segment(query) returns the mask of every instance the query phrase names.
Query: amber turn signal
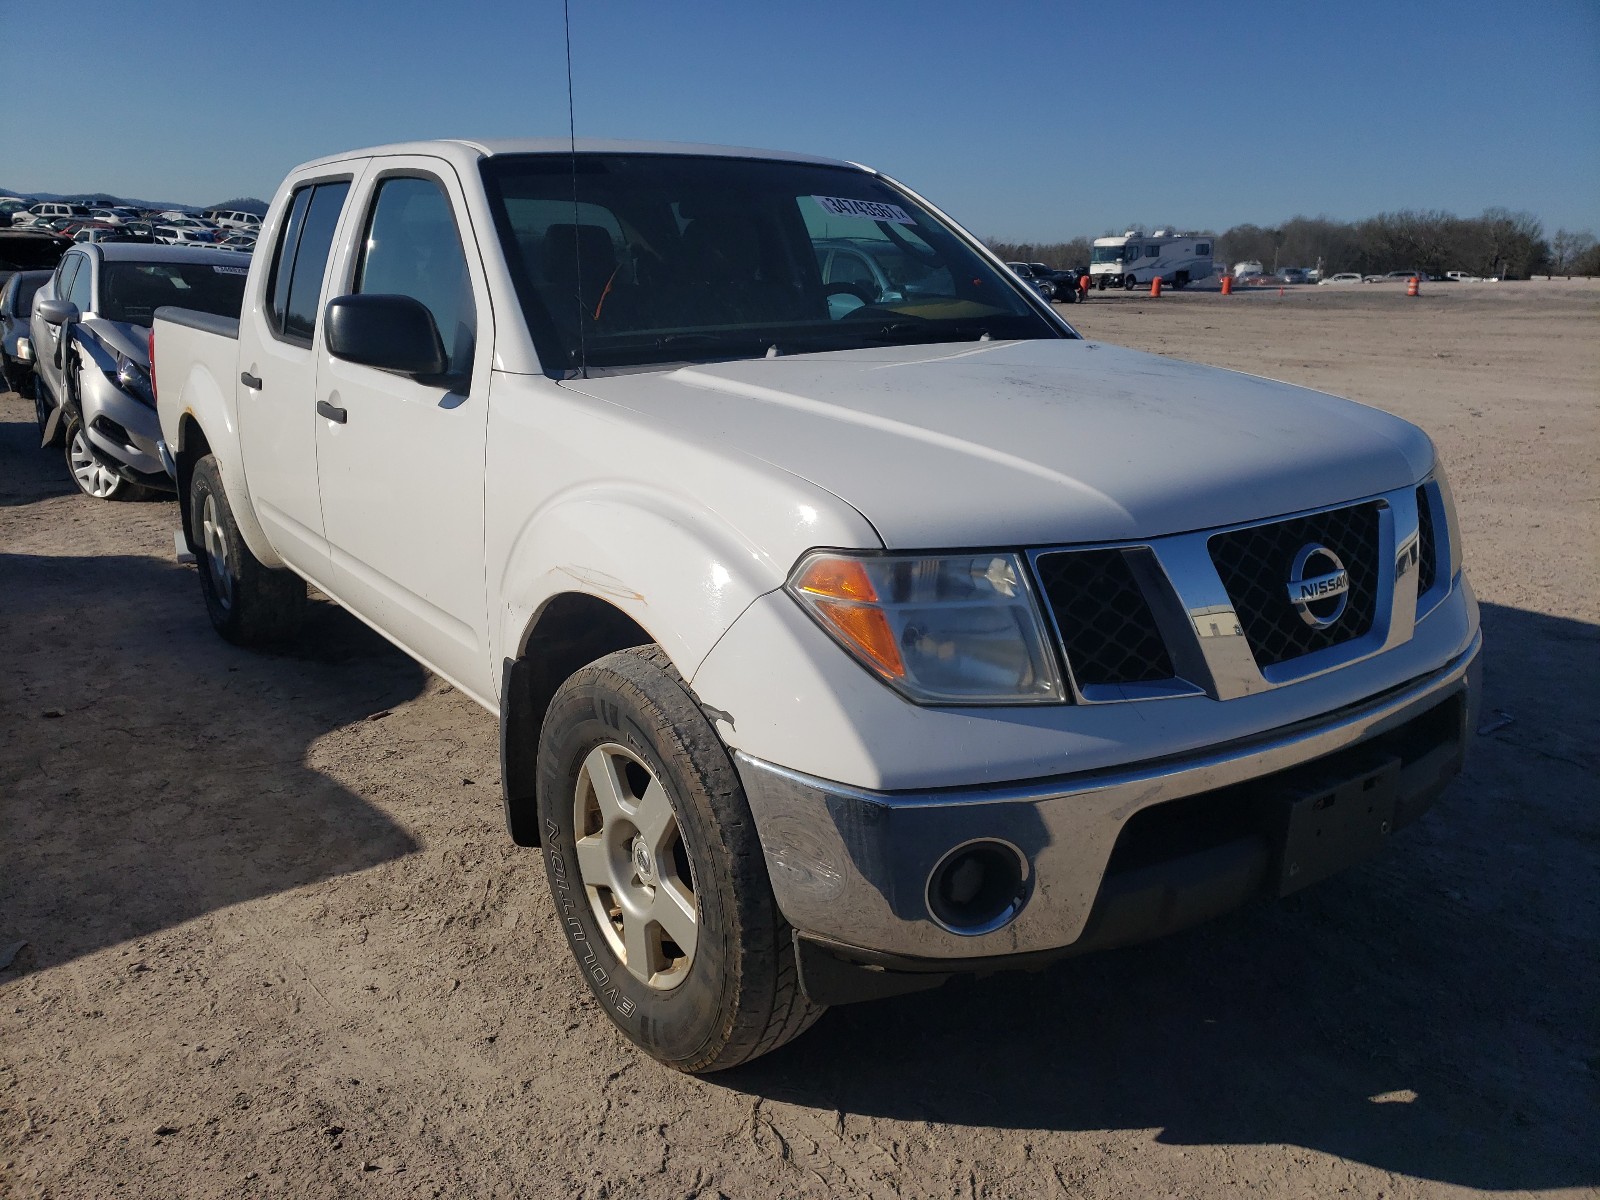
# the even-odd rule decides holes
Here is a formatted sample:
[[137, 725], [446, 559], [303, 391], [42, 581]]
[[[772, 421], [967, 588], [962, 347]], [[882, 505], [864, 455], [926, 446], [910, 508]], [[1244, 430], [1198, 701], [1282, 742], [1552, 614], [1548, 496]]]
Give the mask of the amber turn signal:
[[811, 599], [813, 610], [833, 631], [865, 660], [886, 677], [898, 679], [906, 675], [906, 668], [890, 624], [882, 610], [876, 607], [878, 596], [865, 567], [859, 560], [835, 558], [816, 558], [808, 565], [794, 585]]

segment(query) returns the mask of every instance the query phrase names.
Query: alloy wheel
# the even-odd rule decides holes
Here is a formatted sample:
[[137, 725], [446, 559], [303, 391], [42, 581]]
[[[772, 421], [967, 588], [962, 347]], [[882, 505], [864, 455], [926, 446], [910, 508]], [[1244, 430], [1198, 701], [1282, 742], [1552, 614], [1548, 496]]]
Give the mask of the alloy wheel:
[[233, 597], [233, 577], [229, 568], [227, 538], [218, 516], [215, 496], [208, 492], [204, 497], [202, 508], [201, 539], [206, 558], [206, 566], [217, 602], [224, 611], [230, 609]]
[[640, 758], [620, 744], [606, 743], [591, 751], [580, 768], [574, 799], [575, 848], [578, 870], [590, 905], [613, 953], [632, 975], [656, 990], [671, 990], [686, 978], [694, 959], [699, 928], [692, 870], [673, 806], [662, 784]]

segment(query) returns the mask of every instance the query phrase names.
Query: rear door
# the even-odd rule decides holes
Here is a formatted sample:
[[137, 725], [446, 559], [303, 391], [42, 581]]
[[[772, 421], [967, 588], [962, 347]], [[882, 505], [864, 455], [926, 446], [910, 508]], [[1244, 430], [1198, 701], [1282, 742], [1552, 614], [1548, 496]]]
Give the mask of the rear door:
[[328, 269], [353, 183], [361, 166], [358, 162], [295, 182], [291, 196], [271, 234], [268, 269], [252, 276], [240, 321], [239, 375], [235, 382], [241, 448], [254, 510], [278, 554], [320, 583], [327, 580], [330, 568], [317, 482], [315, 410], [317, 318], [326, 295]]
[[334, 594], [479, 700], [491, 697], [484, 570], [484, 465], [492, 326], [486, 279], [461, 187], [452, 167], [425, 155], [375, 159], [351, 202], [351, 236], [343, 238], [329, 288], [329, 297], [343, 293], [396, 294], [414, 297], [432, 312], [451, 363], [447, 377], [420, 380], [333, 358], [319, 345], [318, 398], [323, 406], [316, 421], [319, 486], [334, 571]]

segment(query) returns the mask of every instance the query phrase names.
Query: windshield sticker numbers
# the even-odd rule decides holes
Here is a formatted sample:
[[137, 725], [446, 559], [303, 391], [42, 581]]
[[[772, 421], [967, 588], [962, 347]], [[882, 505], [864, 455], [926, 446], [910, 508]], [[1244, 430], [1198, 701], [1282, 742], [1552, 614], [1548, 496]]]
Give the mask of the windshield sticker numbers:
[[865, 218], [871, 220], [914, 226], [917, 221], [898, 205], [886, 203], [815, 195], [811, 197], [830, 215]]
[[244, 267], [213, 265], [212, 269], [216, 273], [230, 275], [248, 275], [248, 268]]

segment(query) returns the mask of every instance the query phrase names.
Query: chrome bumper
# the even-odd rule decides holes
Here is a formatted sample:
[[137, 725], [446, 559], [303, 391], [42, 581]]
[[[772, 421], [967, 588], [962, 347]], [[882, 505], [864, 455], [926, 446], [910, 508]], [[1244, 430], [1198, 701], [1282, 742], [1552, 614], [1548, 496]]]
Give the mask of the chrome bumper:
[[[924, 960], [1002, 957], [1069, 947], [1086, 933], [1120, 832], [1134, 813], [1162, 803], [1256, 781], [1394, 732], [1459, 695], [1462, 702], [1452, 739], [1406, 775], [1400, 807], [1405, 821], [1420, 812], [1459, 766], [1480, 694], [1479, 632], [1465, 650], [1442, 669], [1344, 710], [1194, 756], [1042, 781], [917, 793], [868, 791], [821, 780], [736, 752], [734, 756], [754, 815], [779, 907], [798, 933], [847, 949]], [[964, 937], [933, 921], [927, 906], [927, 878], [947, 852], [977, 838], [1009, 842], [1028, 863], [1027, 902], [1012, 922], [996, 930]]]

